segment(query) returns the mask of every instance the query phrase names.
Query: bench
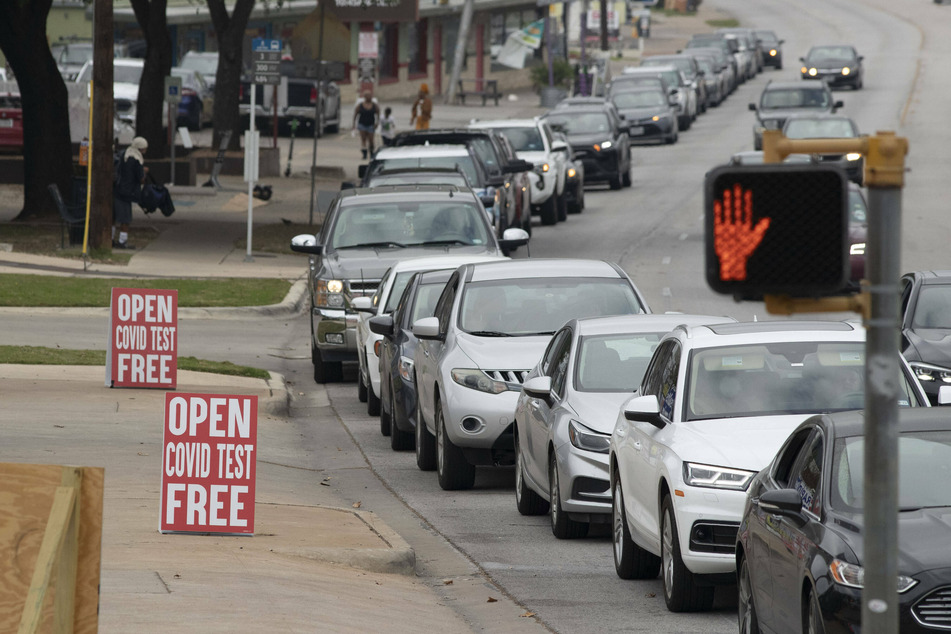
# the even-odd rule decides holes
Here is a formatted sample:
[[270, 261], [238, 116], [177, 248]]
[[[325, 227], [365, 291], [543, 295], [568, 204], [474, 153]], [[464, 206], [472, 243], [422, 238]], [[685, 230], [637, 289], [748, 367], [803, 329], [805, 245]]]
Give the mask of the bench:
[[[481, 97], [483, 106], [485, 106], [488, 99], [493, 99], [497, 107], [502, 94], [498, 92], [497, 80], [489, 79], [459, 79], [457, 95], [461, 104], [465, 106], [465, 97], [470, 96]], [[466, 89], [467, 84], [472, 88]]]
[[85, 204], [67, 205], [64, 201], [57, 185], [54, 183], [48, 185], [48, 189], [61, 217], [62, 225], [61, 248], [65, 248], [65, 241], [68, 232], [70, 246], [80, 244], [84, 241], [85, 218]]

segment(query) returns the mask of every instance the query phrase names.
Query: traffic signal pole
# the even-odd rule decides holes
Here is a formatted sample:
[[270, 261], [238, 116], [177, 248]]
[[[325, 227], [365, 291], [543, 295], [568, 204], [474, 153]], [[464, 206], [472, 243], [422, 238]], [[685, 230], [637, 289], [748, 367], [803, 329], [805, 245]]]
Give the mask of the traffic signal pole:
[[[907, 140], [889, 132], [878, 132], [874, 136], [858, 139], [786, 140], [778, 130], [765, 130], [763, 137], [764, 161], [775, 164], [791, 153], [839, 153], [858, 152], [865, 156], [865, 183], [869, 191], [868, 201], [869, 209], [866, 266], [867, 283], [863, 284], [863, 299], [855, 298], [862, 310], [867, 331], [866, 355], [864, 503], [864, 586], [862, 598], [862, 633], [867, 634], [897, 634], [899, 624], [897, 582], [898, 574], [898, 404], [900, 380], [900, 320], [898, 283], [900, 275], [901, 190], [904, 183], [904, 159], [908, 149]], [[847, 298], [805, 299], [766, 296], [768, 312], [792, 313], [843, 309]]]

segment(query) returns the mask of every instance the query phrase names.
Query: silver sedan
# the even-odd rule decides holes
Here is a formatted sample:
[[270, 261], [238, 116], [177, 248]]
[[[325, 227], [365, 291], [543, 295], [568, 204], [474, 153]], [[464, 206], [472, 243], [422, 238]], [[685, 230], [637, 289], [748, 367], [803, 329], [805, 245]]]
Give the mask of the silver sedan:
[[524, 515], [549, 513], [553, 534], [560, 539], [584, 537], [591, 523], [608, 523], [611, 517], [611, 498], [608, 463], [609, 442], [619, 410], [639, 385], [655, 347], [663, 335], [681, 324], [700, 325], [735, 321], [727, 317], [674, 314], [649, 314], [571, 320], [555, 334], [541, 359], [525, 379], [516, 409], [516, 502], [519, 512]]

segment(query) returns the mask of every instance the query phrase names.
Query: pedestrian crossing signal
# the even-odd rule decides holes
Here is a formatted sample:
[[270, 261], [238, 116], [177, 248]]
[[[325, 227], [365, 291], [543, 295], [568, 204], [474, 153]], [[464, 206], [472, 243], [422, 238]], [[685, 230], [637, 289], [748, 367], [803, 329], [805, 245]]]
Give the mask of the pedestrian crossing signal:
[[705, 221], [706, 279], [714, 291], [735, 296], [739, 299], [760, 299], [767, 294], [812, 297], [832, 294], [845, 288], [848, 276], [848, 181], [844, 172], [836, 166], [771, 164], [752, 166], [720, 166], [707, 174], [705, 186]]

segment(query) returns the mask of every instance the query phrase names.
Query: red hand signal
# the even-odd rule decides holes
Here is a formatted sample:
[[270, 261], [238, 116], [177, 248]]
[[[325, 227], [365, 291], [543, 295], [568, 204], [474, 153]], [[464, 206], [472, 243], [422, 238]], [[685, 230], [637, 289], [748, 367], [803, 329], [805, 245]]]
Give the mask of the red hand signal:
[[748, 259], [761, 242], [770, 222], [769, 218], [760, 219], [756, 226], [752, 226], [752, 190], [743, 191], [740, 185], [735, 184], [732, 192], [727, 188], [723, 193], [723, 201], [714, 201], [714, 237], [715, 251], [720, 263], [720, 279], [724, 281], [742, 281], [746, 279]]

